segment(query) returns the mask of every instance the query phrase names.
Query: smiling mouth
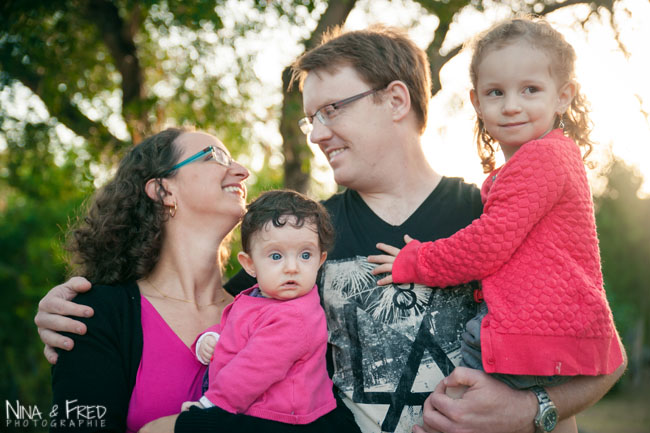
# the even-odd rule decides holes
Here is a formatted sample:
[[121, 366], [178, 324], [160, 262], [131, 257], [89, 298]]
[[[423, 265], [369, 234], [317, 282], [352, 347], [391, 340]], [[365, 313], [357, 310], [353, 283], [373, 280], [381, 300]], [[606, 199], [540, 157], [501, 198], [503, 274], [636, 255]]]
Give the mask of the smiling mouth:
[[230, 185], [232, 186], [227, 186], [223, 188], [224, 191], [228, 193], [235, 193], [243, 197], [245, 194], [243, 188], [242, 188], [239, 186], [234, 186]]
[[345, 151], [347, 149], [345, 148], [338, 148], [327, 153], [328, 160], [330, 161], [339, 154]]

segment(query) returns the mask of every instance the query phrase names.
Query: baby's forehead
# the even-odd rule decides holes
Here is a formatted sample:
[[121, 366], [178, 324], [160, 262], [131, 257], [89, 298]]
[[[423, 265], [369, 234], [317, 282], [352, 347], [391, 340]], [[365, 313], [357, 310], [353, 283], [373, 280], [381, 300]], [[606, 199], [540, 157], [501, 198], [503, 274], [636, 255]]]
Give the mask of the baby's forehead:
[[318, 244], [318, 228], [314, 222], [307, 220], [303, 220], [298, 223], [297, 218], [291, 215], [279, 217], [277, 226], [273, 221], [269, 221], [252, 234], [251, 239], [252, 244], [262, 242], [278, 242], [286, 240], [289, 243], [293, 243], [298, 237], [302, 240], [313, 240]]

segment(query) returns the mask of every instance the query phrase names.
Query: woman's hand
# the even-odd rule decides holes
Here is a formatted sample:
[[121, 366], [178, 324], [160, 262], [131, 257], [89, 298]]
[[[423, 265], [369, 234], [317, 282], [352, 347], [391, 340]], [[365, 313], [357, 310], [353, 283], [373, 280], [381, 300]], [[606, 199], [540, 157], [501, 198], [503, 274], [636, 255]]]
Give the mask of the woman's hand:
[[82, 335], [86, 333], [86, 325], [80, 322], [63, 316], [91, 317], [94, 313], [91, 307], [77, 304], [71, 301], [77, 294], [88, 291], [91, 287], [90, 282], [83, 277], [74, 277], [66, 282], [51, 289], [39, 303], [38, 313], [35, 317], [34, 321], [38, 328], [38, 332], [41, 340], [45, 345], [44, 354], [49, 363], [56, 364], [58, 356], [54, 348], [58, 348], [66, 350], [71, 350], [74, 344], [73, 340], [58, 333], [67, 332]]
[[[386, 253], [381, 255], [369, 255], [367, 260], [371, 263], [376, 263], [380, 266], [375, 267], [372, 272], [373, 275], [377, 275], [386, 273], [391, 274], [377, 281], [377, 285], [385, 285], [393, 283], [392, 274], [392, 268], [395, 260], [401, 249], [384, 243], [379, 243], [375, 246], [380, 250]], [[414, 239], [407, 235], [406, 235], [403, 237], [406, 245]]]
[[150, 422], [143, 426], [139, 431], [139, 433], [173, 433], [176, 420], [178, 418], [178, 414], [176, 414], [156, 419]]

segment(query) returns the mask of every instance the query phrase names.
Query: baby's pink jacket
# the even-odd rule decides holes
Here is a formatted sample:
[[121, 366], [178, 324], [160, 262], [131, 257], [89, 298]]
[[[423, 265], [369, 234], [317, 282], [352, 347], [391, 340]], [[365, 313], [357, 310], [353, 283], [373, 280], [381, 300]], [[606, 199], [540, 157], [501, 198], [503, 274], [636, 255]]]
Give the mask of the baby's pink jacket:
[[578, 145], [555, 129], [544, 138], [526, 143], [498, 170], [490, 175], [482, 187], [484, 214], [470, 225], [449, 238], [425, 243], [414, 241], [401, 250], [394, 263], [392, 272], [394, 282], [415, 282], [431, 286], [444, 287], [481, 279], [483, 294], [489, 311], [482, 323], [481, 334], [482, 361], [486, 372], [526, 375], [597, 375], [610, 373], [622, 364], [622, 357], [603, 283], [592, 199]]
[[308, 424], [334, 409], [336, 405], [332, 390], [332, 382], [328, 375], [326, 365], [327, 330], [325, 317], [316, 286], [307, 294], [299, 298], [283, 301], [267, 298], [247, 296], [255, 286], [239, 294], [231, 304], [224, 309], [221, 322], [207, 330], [219, 333], [220, 337], [209, 367], [209, 389], [205, 395], [212, 403], [231, 413], [243, 413], [251, 416], [293, 424]]

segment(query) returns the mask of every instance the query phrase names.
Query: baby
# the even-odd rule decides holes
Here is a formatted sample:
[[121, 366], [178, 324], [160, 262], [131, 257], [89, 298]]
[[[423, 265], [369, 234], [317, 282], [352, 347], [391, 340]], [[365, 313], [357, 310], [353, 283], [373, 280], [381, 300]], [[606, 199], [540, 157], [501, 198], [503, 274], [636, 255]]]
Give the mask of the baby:
[[277, 422], [308, 425], [337, 407], [326, 365], [327, 327], [317, 288], [315, 284], [319, 268], [326, 258], [328, 249], [333, 243], [334, 233], [328, 213], [322, 205], [296, 192], [282, 190], [266, 192], [250, 204], [242, 222], [241, 231], [243, 251], [238, 254], [238, 260], [248, 274], [257, 278], [258, 284], [244, 291], [224, 310], [221, 322], [200, 336], [195, 345], [198, 359], [209, 366], [209, 388], [199, 401], [184, 403], [182, 409], [187, 410], [192, 406], [207, 408], [216, 406], [223, 409], [224, 425], [237, 429], [237, 413]]

